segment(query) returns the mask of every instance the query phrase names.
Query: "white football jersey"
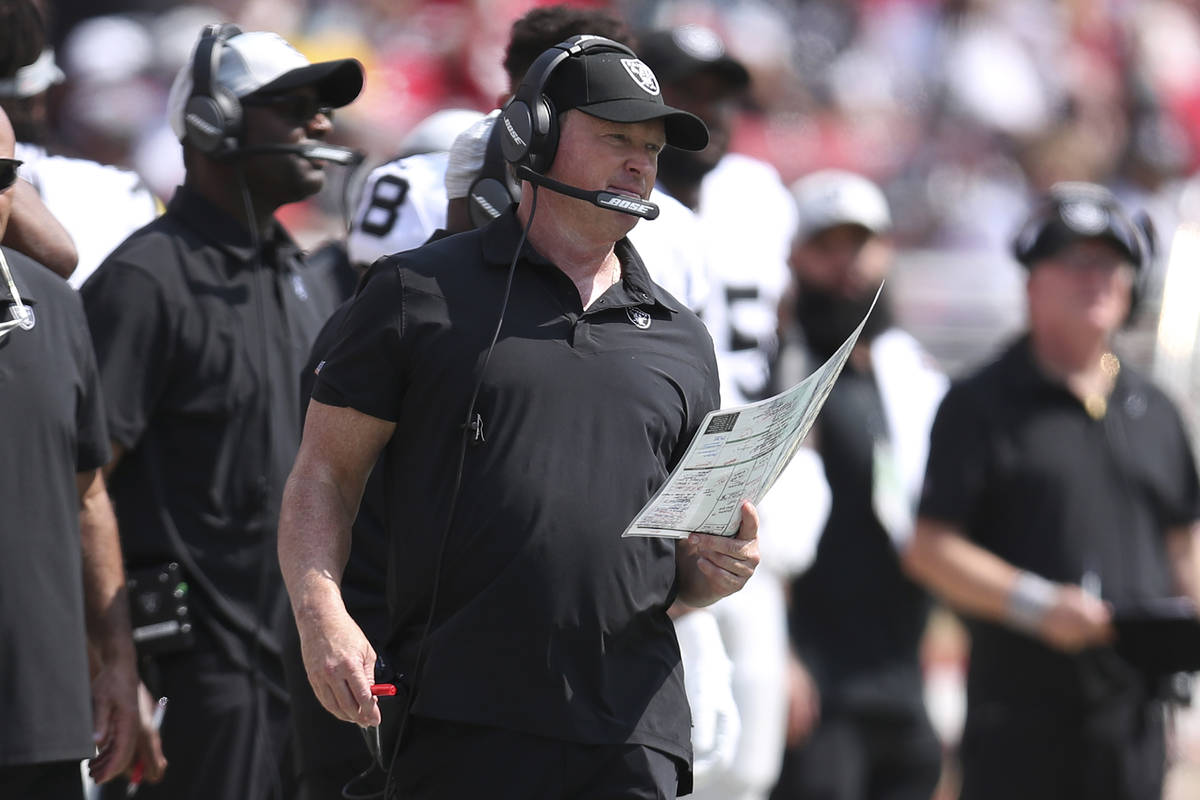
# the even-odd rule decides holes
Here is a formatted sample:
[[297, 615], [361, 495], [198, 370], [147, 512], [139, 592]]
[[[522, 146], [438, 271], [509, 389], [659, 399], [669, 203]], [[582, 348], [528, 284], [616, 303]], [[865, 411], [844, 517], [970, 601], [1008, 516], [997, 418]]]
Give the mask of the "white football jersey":
[[699, 220], [693, 212], [677, 200], [656, 188], [648, 199], [659, 206], [660, 214], [655, 220], [639, 220], [627, 237], [643, 260], [652, 279], [690, 309], [707, 319], [709, 302], [712, 296], [707, 254]]
[[347, 241], [349, 256], [353, 263], [370, 264], [382, 256], [415, 248], [421, 245], [437, 230], [446, 226], [447, 195], [444, 184], [448, 155], [444, 152], [418, 154], [393, 160], [375, 168], [367, 177]]
[[14, 156], [24, 162], [19, 174], [34, 186], [46, 206], [73, 238], [78, 254], [78, 265], [67, 281], [75, 288], [81, 286], [113, 249], [132, 233], [152, 221], [161, 212], [162, 206], [136, 173], [88, 160], [48, 155], [42, 147], [18, 142]]
[[706, 238], [713, 296], [705, 320], [713, 337], [720, 371], [722, 404], [728, 406], [760, 399], [768, 386], [770, 368], [777, 346], [778, 306], [790, 278], [787, 263], [797, 219], [794, 201], [775, 168], [768, 163], [742, 154], [730, 153], [703, 179], [697, 216]]

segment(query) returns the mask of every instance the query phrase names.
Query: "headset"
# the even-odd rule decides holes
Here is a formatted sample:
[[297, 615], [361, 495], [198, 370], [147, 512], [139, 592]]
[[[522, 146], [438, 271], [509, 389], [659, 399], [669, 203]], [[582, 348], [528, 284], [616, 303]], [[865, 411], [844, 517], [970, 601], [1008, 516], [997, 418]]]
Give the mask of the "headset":
[[1135, 273], [1130, 296], [1130, 307], [1126, 323], [1133, 319], [1143, 296], [1158, 249], [1157, 235], [1150, 217], [1141, 211], [1131, 215], [1123, 207], [1112, 192], [1100, 185], [1083, 182], [1071, 181], [1054, 184], [1044, 199], [1022, 226], [1012, 243], [1012, 256], [1027, 269], [1051, 251], [1045, 235], [1048, 229], [1055, 226], [1078, 232], [1081, 223], [1071, 215], [1076, 207], [1097, 209], [1106, 216], [1095, 220], [1097, 235], [1114, 235], [1129, 247]]
[[567, 59], [602, 52], [612, 52], [636, 58], [636, 54], [628, 47], [616, 41], [595, 35], [585, 34], [572, 37], [543, 52], [530, 67], [514, 95], [504, 107], [495, 125], [501, 131], [500, 146], [504, 159], [515, 167], [517, 177], [561, 194], [590, 202], [600, 207], [652, 220], [658, 216], [659, 210], [656, 204], [604, 191], [588, 191], [559, 182], [544, 175], [555, 158], [559, 136], [558, 112], [545, 90], [555, 70]]
[[215, 158], [233, 158], [262, 154], [291, 153], [315, 160], [327, 161], [345, 166], [356, 166], [364, 160], [364, 154], [350, 148], [316, 142], [301, 145], [269, 144], [244, 147], [240, 142], [243, 126], [243, 105], [235, 94], [215, 80], [225, 42], [243, 32], [237, 25], [225, 23], [205, 25], [195, 52], [192, 68], [192, 91], [185, 106], [184, 119], [184, 140], [201, 152]]
[[219, 68], [224, 43], [243, 32], [237, 25], [214, 23], [205, 26], [195, 52], [192, 70], [192, 90], [185, 107], [184, 120], [185, 140], [202, 153], [215, 156], [228, 155], [237, 151], [242, 127], [243, 113], [241, 102], [234, 93], [214, 80]]
[[505, 131], [499, 126], [493, 123], [487, 143], [482, 168], [468, 189], [467, 202], [470, 221], [474, 227], [480, 228], [499, 216], [507, 207], [517, 201], [509, 187], [507, 163], [502, 150], [502, 140]]

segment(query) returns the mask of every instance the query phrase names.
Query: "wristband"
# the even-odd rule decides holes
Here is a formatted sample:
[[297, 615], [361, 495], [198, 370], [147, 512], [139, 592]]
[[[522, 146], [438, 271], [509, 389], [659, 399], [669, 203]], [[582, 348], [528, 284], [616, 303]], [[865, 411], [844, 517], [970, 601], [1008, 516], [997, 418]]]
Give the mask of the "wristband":
[[1020, 571], [1009, 596], [1005, 617], [1006, 622], [1013, 628], [1032, 635], [1037, 634], [1043, 620], [1055, 603], [1057, 591], [1055, 584], [1029, 571]]

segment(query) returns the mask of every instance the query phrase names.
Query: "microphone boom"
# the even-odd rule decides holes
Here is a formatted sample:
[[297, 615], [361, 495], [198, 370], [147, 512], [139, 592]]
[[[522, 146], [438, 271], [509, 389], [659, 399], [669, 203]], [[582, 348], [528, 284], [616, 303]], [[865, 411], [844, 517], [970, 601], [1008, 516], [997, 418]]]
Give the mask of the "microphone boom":
[[535, 171], [527, 166], [519, 166], [516, 171], [518, 177], [556, 193], [589, 202], [599, 207], [651, 220], [655, 219], [659, 214], [659, 207], [654, 203], [636, 198], [605, 191], [589, 191], [560, 182]]

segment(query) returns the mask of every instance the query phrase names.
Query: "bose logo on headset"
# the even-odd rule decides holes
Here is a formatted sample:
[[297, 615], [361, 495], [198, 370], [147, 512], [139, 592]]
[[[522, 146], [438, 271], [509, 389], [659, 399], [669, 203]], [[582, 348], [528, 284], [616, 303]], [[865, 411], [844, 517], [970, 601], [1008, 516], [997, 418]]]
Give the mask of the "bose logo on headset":
[[511, 121], [508, 117], [503, 117], [503, 121], [506, 129], [516, 146], [522, 148], [527, 148], [528, 146], [526, 142], [517, 132], [514, 128]]

